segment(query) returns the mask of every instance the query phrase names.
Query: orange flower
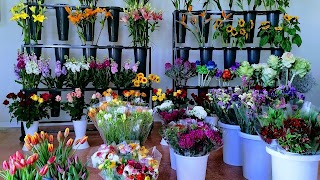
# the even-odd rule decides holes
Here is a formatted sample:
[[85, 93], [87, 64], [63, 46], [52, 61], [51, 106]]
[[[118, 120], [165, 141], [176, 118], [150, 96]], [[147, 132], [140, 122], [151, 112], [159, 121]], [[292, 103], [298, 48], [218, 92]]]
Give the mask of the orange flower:
[[30, 151], [32, 150], [32, 147], [30, 143], [25, 143], [25, 146], [29, 152]]
[[38, 139], [34, 136], [32, 136], [31, 139], [31, 144], [34, 146], [38, 144], [39, 143]]
[[31, 138], [33, 137], [29, 134], [27, 134], [24, 139], [25, 144], [26, 143], [30, 143], [29, 144], [31, 143]]
[[57, 139], [59, 143], [62, 139], [63, 137], [63, 136], [61, 131], [59, 131], [57, 135]]
[[118, 98], [118, 94], [114, 92], [112, 92], [112, 95], [113, 99], [117, 99]]
[[40, 134], [41, 139], [44, 140], [45, 140], [45, 135], [44, 131], [41, 131]]
[[66, 5], [65, 9], [69, 15], [70, 14], [72, 13], [70, 8], [67, 6]]
[[64, 136], [65, 138], [68, 137], [69, 133], [69, 128], [66, 128], [64, 132]]
[[130, 93], [131, 92], [127, 91], [125, 93], [124, 91], [124, 95], [126, 98], [130, 97]]
[[199, 16], [204, 18], [206, 14], [206, 11], [203, 11], [203, 12], [199, 14]]
[[50, 135], [49, 138], [49, 143], [53, 143], [54, 139], [53, 135]]
[[226, 15], [225, 11], [222, 11], [222, 16], [224, 19], [225, 20], [229, 19], [231, 17], [232, 13], [231, 13], [227, 15]]
[[129, 91], [131, 96], [135, 94], [135, 91], [133, 90], [131, 90]]
[[105, 17], [107, 18], [111, 17], [113, 20], [113, 16], [110, 10], [105, 12]]
[[188, 5], [188, 11], [191, 12], [193, 8], [191, 4], [189, 7]]
[[80, 144], [83, 144], [87, 141], [88, 137], [89, 136], [85, 136], [81, 139]]
[[141, 95], [142, 97], [146, 97], [147, 96], [146, 93], [142, 92]]
[[39, 143], [40, 138], [39, 134], [36, 132], [35, 131], [34, 136], [37, 140]]
[[53, 144], [48, 144], [48, 152], [51, 152], [49, 153], [53, 152], [54, 148]]
[[72, 24], [74, 24], [74, 25], [78, 24], [78, 23], [80, 20], [81, 19], [77, 16], [69, 15], [68, 17]]
[[140, 96], [140, 92], [138, 91], [135, 92], [135, 97], [139, 97]]
[[67, 147], [71, 147], [73, 143], [73, 139], [71, 138], [67, 141], [66, 145]]

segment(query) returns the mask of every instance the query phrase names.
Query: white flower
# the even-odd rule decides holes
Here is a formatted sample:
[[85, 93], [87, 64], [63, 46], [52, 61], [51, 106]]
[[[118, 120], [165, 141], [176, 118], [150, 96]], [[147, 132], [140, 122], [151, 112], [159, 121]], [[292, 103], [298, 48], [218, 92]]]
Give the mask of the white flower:
[[117, 108], [116, 113], [123, 114], [126, 112], [127, 108], [125, 106], [121, 106]]
[[161, 104], [162, 105], [155, 107], [161, 111], [169, 110], [173, 108], [174, 106], [173, 102], [170, 100], [166, 100]]
[[92, 99], [96, 99], [96, 94], [94, 93], [91, 98]]
[[40, 73], [40, 71], [38, 65], [35, 61], [27, 61], [26, 64], [26, 73], [29, 74], [34, 74], [39, 75]]
[[112, 115], [108, 113], [104, 115], [104, 119], [107, 120], [111, 119], [112, 117]]
[[262, 68], [261, 64], [252, 64], [251, 66], [255, 69], [253, 70], [260, 71]]
[[281, 64], [282, 62], [282, 67], [287, 68], [291, 68], [293, 64], [294, 64], [296, 59], [292, 53], [288, 52], [287, 52], [282, 55], [282, 59]]
[[187, 110], [187, 115], [192, 116], [194, 116], [199, 119], [205, 119], [203, 118], [207, 117], [207, 113], [203, 107], [201, 106], [196, 106], [191, 110]]

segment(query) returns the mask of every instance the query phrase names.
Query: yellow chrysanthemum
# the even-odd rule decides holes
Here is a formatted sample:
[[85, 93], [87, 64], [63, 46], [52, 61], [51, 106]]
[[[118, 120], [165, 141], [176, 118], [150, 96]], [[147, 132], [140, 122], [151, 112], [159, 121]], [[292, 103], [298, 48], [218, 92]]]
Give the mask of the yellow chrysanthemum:
[[30, 97], [33, 101], [38, 101], [39, 97], [35, 94]]
[[243, 28], [240, 29], [240, 34], [244, 36], [246, 34], [246, 30]]
[[232, 32], [233, 28], [231, 25], [228, 25], [226, 29], [227, 32], [230, 33]]
[[43, 98], [39, 98], [38, 101], [41, 105], [44, 101], [44, 99]]
[[238, 24], [240, 27], [244, 27], [245, 25], [245, 21], [242, 19], [241, 18], [238, 22]]
[[32, 21], [36, 22], [39, 22], [44, 23], [42, 22], [46, 19], [48, 19], [43, 15], [37, 14], [39, 15], [32, 15], [32, 16], [34, 20]]
[[158, 97], [156, 96], [152, 96], [152, 101], [157, 101]]

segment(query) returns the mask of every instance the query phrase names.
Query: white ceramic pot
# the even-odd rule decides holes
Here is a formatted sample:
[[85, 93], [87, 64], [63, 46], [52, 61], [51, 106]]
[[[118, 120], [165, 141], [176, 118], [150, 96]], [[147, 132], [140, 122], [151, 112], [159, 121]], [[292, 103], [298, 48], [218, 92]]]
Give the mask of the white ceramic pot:
[[75, 143], [76, 143], [78, 139], [82, 139], [86, 134], [87, 125], [87, 121], [86, 116], [84, 116], [80, 119], [82, 120], [76, 121], [74, 119], [73, 124], [76, 138], [75, 136], [75, 138], [73, 146], [73, 149], [86, 149], [90, 147], [88, 143], [88, 141], [87, 140], [84, 144], [80, 144], [76, 145]]
[[218, 122], [218, 118], [219, 120], [218, 116], [214, 115], [212, 116], [207, 116], [204, 120], [204, 121], [212, 126], [217, 126]]
[[168, 145], [167, 141], [162, 138], [160, 144], [160, 145], [167, 146], [168, 146]]
[[239, 132], [239, 136], [241, 137], [241, 147], [243, 163], [243, 175], [246, 179], [253, 180], [271, 180], [272, 175], [271, 168], [271, 157], [265, 150], [267, 144], [262, 140], [260, 136], [256, 135], [251, 135], [241, 132]]
[[[35, 132], [38, 132], [39, 122], [40, 121], [34, 121], [30, 126], [29, 128], [26, 127], [27, 123], [28, 122], [23, 122], [23, 126], [25, 131], [26, 136], [27, 134], [34, 135]], [[25, 145], [24, 145], [22, 149], [24, 151], [28, 151], [28, 150]]]
[[239, 135], [240, 130], [240, 126], [238, 125], [233, 125], [225, 124], [219, 121], [218, 124], [219, 127], [222, 128], [223, 136], [223, 161], [227, 164], [234, 166], [242, 166], [241, 144], [241, 139]]
[[176, 164], [177, 180], [205, 180], [206, 175], [207, 163], [209, 155], [209, 154], [204, 156], [196, 157], [188, 157], [179, 155], [175, 153], [174, 152], [176, 160]]
[[171, 169], [176, 170], [176, 161], [175, 154], [173, 148], [170, 147], [169, 150], [170, 148], [170, 159]]
[[282, 153], [275, 150], [275, 148], [267, 147], [266, 146], [266, 151], [271, 155], [272, 163], [272, 180], [287, 180], [285, 179], [292, 180], [317, 180], [318, 178], [318, 168], [320, 157], [320, 155], [303, 155], [292, 153]]

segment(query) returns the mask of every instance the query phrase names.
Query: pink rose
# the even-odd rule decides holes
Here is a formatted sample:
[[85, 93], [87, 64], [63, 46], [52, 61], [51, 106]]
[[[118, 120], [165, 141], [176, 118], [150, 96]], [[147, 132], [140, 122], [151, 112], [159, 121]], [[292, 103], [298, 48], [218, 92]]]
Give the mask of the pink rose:
[[69, 92], [66, 97], [68, 102], [72, 103], [73, 101], [73, 97]]
[[72, 97], [75, 97], [76, 95], [75, 91], [74, 93], [73, 91], [71, 94]]
[[62, 98], [60, 97], [62, 96], [58, 95], [55, 97], [55, 101], [60, 102]]
[[76, 88], [75, 93], [76, 93], [76, 97], [79, 98], [82, 96], [82, 93], [80, 88]]
[[102, 98], [102, 96], [98, 91], [96, 94], [96, 98], [98, 99]]

